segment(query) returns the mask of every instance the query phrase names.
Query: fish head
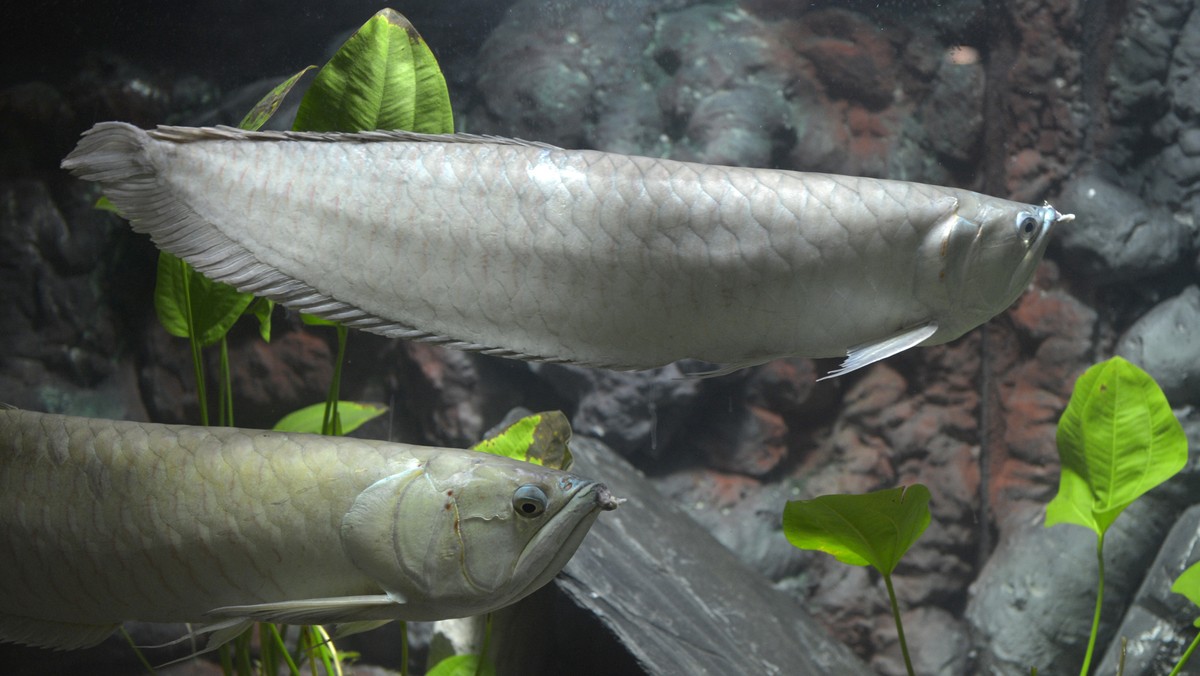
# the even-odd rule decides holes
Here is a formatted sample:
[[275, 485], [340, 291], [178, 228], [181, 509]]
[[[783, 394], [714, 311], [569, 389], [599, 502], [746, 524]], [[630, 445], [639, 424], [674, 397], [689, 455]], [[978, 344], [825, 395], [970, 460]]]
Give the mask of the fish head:
[[941, 248], [944, 259], [944, 285], [954, 313], [953, 321], [938, 320], [943, 325], [936, 343], [951, 340], [1000, 313], [1014, 303], [1027, 287], [1046, 250], [1054, 225], [1073, 220], [1074, 216], [1061, 214], [1048, 204], [1036, 206], [989, 198], [960, 200], [960, 207], [948, 222]]
[[342, 522], [342, 542], [350, 559], [402, 605], [404, 619], [435, 620], [486, 613], [517, 601], [550, 581], [572, 556], [601, 511], [614, 509], [618, 502], [603, 484], [561, 471], [476, 452], [443, 450], [433, 454], [423, 466], [380, 481], [362, 493]]

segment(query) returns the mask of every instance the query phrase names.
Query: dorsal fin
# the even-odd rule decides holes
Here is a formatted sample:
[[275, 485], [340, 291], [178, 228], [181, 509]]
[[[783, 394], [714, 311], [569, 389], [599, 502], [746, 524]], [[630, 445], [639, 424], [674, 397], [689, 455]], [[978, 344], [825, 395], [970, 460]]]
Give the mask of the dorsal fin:
[[563, 148], [549, 144], [498, 136], [463, 133], [445, 134], [429, 134], [398, 130], [379, 130], [352, 132], [253, 131], [249, 131], [227, 126], [203, 127], [161, 126], [147, 132], [154, 139], [181, 143], [221, 140], [256, 141], [294, 141], [340, 143], [426, 142], [449, 143], [486, 143], [559, 150]]

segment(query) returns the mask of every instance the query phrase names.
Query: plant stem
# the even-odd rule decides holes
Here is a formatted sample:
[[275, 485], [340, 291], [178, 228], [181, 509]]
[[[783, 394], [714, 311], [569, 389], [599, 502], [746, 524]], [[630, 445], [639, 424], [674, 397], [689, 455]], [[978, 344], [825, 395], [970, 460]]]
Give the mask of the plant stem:
[[338, 347], [333, 376], [326, 404], [322, 427], [322, 435], [341, 435], [337, 406], [340, 396], [340, 383], [348, 336], [348, 329], [339, 323], [336, 327], [337, 333]]
[[898, 633], [898, 637], [907, 672], [909, 676], [915, 676], [915, 672], [911, 660], [903, 628], [897, 601], [894, 590], [890, 574], [884, 574], [883, 577], [891, 606], [894, 620]]
[[1172, 671], [1171, 671], [1169, 676], [1177, 676], [1182, 673], [1182, 669], [1186, 664], [1190, 657], [1200, 644], [1200, 633], [1198, 633], [1196, 637], [1192, 642]]
[[[278, 650], [278, 653], [288, 665], [289, 673], [295, 675], [299, 675], [299, 670], [296, 664], [292, 658], [283, 638], [275, 624], [267, 622], [265, 623], [260, 623], [260, 629], [264, 628], [269, 632], [274, 643]], [[267, 642], [262, 641], [263, 645]]]
[[206, 390], [201, 350], [201, 346], [195, 332], [195, 323], [191, 293], [191, 280], [193, 273], [186, 263], [181, 258], [178, 262], [182, 270], [185, 319], [197, 386], [197, 393], [201, 423], [204, 427], [209, 425]]
[[1083, 664], [1079, 676], [1086, 676], [1089, 671], [1098, 633], [1103, 600], [1104, 580], [1104, 573], [1103, 546], [1104, 538], [1103, 533], [1099, 533], [1097, 541], [1098, 582], [1097, 595], [1092, 626]]
[[229, 358], [227, 337], [223, 334], [220, 341], [220, 377], [219, 402], [220, 406], [219, 425], [234, 427], [232, 396], [232, 382]]

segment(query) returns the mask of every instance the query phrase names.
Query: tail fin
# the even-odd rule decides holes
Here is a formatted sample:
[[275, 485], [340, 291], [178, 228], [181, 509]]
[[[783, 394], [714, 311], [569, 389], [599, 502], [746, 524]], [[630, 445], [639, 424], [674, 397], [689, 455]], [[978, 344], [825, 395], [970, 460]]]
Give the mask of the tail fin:
[[77, 146], [62, 162], [61, 166], [76, 176], [86, 180], [109, 184], [146, 181], [153, 181], [153, 170], [146, 160], [145, 148], [150, 141], [149, 135], [143, 130], [124, 122], [102, 122], [85, 132]]

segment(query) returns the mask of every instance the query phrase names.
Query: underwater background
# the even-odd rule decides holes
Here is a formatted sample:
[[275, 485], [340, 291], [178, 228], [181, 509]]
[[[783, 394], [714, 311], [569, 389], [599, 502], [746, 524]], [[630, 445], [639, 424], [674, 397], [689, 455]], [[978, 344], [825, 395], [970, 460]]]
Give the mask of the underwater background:
[[[677, 366], [635, 373], [518, 362], [352, 332], [342, 397], [388, 404], [389, 414], [359, 430], [360, 436], [469, 447], [515, 407], [566, 412], [584, 457], [629, 504], [599, 523], [558, 582], [510, 612], [505, 674], [905, 673], [879, 575], [792, 547], [779, 530], [784, 501], [921, 482], [930, 488], [933, 523], [893, 575], [918, 674], [1072, 673], [1084, 652], [1095, 591], [1094, 534], [1072, 527], [1043, 528], [1042, 514], [1059, 481], [1054, 429], [1077, 376], [1096, 361], [1119, 353], [1156, 377], [1195, 445], [1200, 439], [1200, 243], [1200, 7], [1192, 0], [1052, 0], [847, 2], [636, 0], [387, 2], [409, 18], [438, 57], [447, 78], [459, 131], [692, 161], [874, 176], [957, 186], [1032, 203], [1048, 200], [1077, 219], [1060, 227], [1031, 288], [1008, 312], [952, 344], [911, 351], [843, 378], [815, 383], [835, 360], [785, 359], [713, 379], [682, 378]], [[188, 345], [161, 330], [153, 309], [156, 249], [113, 215], [93, 208], [97, 193], [57, 167], [83, 131], [99, 120], [125, 120], [141, 126], [234, 124], [269, 88], [307, 64], [319, 64], [384, 2], [49, 2], [13, 10], [0, 71], [0, 377], [0, 401], [23, 408], [98, 417], [197, 424], [198, 414]], [[1130, 508], [1108, 534], [1101, 673], [1115, 673], [1117, 636], [1130, 638], [1126, 675], [1165, 674], [1192, 637], [1195, 608], [1168, 590], [1171, 579], [1200, 556], [1200, 471], [1194, 450], [1186, 470]], [[269, 345], [249, 321], [235, 326], [230, 347], [238, 425], [269, 428], [282, 414], [324, 399], [332, 372], [335, 338], [280, 309]], [[54, 654], [0, 645], [0, 672], [31, 673], [89, 669], [137, 674], [123, 641], [82, 653]], [[368, 660], [395, 662], [385, 635], [362, 642]], [[287, 128], [287, 106], [268, 127]]]

